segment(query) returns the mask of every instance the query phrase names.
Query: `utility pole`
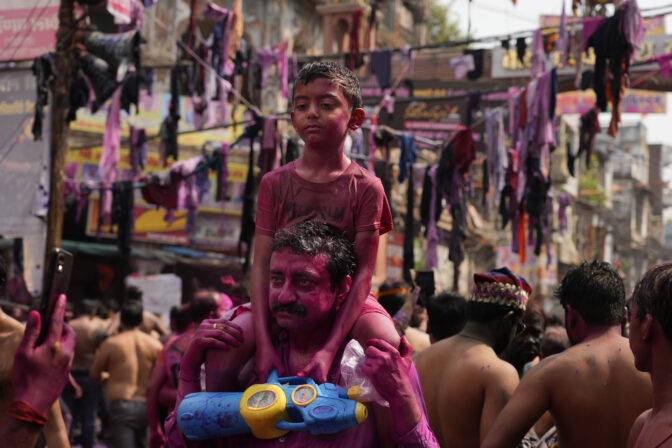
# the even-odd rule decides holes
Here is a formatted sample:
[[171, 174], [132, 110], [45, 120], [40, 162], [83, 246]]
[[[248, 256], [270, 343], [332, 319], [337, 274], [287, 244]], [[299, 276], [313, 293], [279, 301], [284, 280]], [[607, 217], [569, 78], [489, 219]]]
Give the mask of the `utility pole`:
[[69, 124], [66, 119], [69, 106], [69, 91], [73, 81], [76, 68], [76, 61], [74, 51], [72, 47], [76, 24], [74, 16], [74, 0], [61, 0], [58, 13], [59, 25], [56, 35], [55, 66], [55, 74], [52, 86], [51, 108], [50, 143], [50, 174], [49, 205], [47, 219], [47, 233], [44, 270], [46, 275], [47, 269], [47, 264], [51, 250], [61, 244], [63, 225], [64, 197], [64, 170], [66, 157], [68, 150]]

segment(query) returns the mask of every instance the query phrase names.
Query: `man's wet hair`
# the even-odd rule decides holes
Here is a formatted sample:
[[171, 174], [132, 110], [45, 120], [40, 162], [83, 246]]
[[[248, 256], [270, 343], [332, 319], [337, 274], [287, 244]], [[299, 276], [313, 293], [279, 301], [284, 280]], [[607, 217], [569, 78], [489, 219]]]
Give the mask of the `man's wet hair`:
[[616, 325], [621, 323], [625, 315], [625, 288], [623, 282], [614, 268], [607, 262], [595, 260], [590, 262], [585, 261], [579, 265], [571, 267], [556, 290], [556, 294], [559, 298], [563, 307], [570, 306], [577, 311], [588, 325]]
[[298, 255], [309, 255], [315, 257], [324, 254], [327, 258], [326, 269], [329, 274], [332, 291], [344, 277], [353, 275], [355, 270], [355, 259], [353, 253], [353, 244], [347, 239], [343, 233], [326, 224], [315, 221], [305, 221], [281, 230], [275, 234], [271, 249], [272, 253], [287, 250]]
[[311, 62], [301, 68], [297, 75], [294, 85], [294, 91], [299, 83], [306, 85], [316, 78], [322, 77], [327, 79], [340, 88], [348, 102], [351, 110], [355, 108], [361, 108], [363, 103], [360, 84], [358, 79], [352, 71], [340, 64], [334, 62], [324, 61], [318, 61], [316, 62]]
[[458, 294], [447, 292], [443, 292], [430, 297], [427, 301], [426, 307], [428, 316], [428, 325], [427, 332], [432, 335], [437, 341], [448, 338], [460, 332], [464, 327], [466, 323], [466, 299]]
[[142, 323], [143, 317], [143, 307], [141, 302], [137, 300], [128, 300], [122, 305], [120, 315], [121, 324], [128, 327], [132, 328], [136, 328]]
[[637, 305], [637, 318], [642, 320], [648, 313], [659, 322], [667, 339], [672, 343], [672, 263], [663, 263], [648, 270], [638, 282], [635, 288], [632, 299], [633, 303]]

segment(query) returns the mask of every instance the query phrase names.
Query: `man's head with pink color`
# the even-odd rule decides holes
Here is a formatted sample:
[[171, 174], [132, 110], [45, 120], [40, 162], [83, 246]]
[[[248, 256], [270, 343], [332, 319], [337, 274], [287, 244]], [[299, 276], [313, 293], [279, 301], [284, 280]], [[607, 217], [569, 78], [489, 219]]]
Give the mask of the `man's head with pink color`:
[[276, 234], [271, 248], [269, 296], [270, 311], [279, 326], [287, 331], [308, 334], [314, 331], [322, 332], [329, 329], [338, 309], [346, 297], [351, 285], [351, 280], [355, 267], [352, 244], [344, 235], [337, 233], [328, 225], [313, 221], [307, 221], [282, 230]]

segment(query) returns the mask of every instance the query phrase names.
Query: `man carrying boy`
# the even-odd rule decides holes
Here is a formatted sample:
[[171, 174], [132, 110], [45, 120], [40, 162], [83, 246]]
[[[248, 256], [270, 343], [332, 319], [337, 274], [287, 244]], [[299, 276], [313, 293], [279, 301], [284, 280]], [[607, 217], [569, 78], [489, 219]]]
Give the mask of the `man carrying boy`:
[[[339, 308], [347, 301], [355, 265], [351, 243], [328, 226], [320, 222], [307, 221], [279, 231], [274, 238], [270, 263], [269, 304], [274, 322], [281, 330], [273, 345], [285, 371], [292, 372], [300, 371], [323, 346], [332, 330]], [[272, 447], [287, 446], [307, 448], [316, 447], [439, 447], [426, 421], [426, 413], [418, 378], [412, 363], [410, 344], [402, 337], [400, 350], [379, 339], [370, 339], [362, 372], [370, 378], [377, 391], [390, 405], [389, 409], [367, 402], [369, 417], [360, 424], [333, 434], [312, 435], [309, 431], [292, 431], [280, 438], [266, 440], [256, 439], [251, 435], [234, 436], [221, 440], [223, 447]], [[184, 395], [200, 391], [200, 368], [206, 348], [220, 348], [235, 352], [245, 348], [250, 342], [237, 324], [239, 318], [250, 313], [248, 308], [240, 307], [241, 314], [228, 319], [207, 319], [202, 323], [184, 356], [180, 372], [177, 409]], [[254, 376], [248, 367], [252, 362], [248, 359], [233, 367], [235, 382], [227, 391], [241, 391], [254, 382]], [[169, 446], [176, 448], [188, 445], [176, 424], [176, 416], [173, 412], [166, 421]], [[352, 337], [348, 337], [342, 344], [327, 377], [328, 382], [337, 384], [341, 381], [340, 360], [343, 349]], [[208, 447], [216, 441], [207, 441]]]
[[636, 286], [630, 308], [630, 346], [633, 352], [637, 369], [651, 374], [653, 386], [653, 408], [645, 411], [637, 418], [631, 430], [628, 447], [643, 448], [672, 448], [672, 295], [672, 263], [666, 263], [650, 269]]
[[353, 277], [348, 300], [344, 301], [330, 335], [324, 346], [298, 374], [302, 376], [311, 376], [318, 382], [324, 381], [337, 351], [346, 336], [351, 332], [363, 346], [371, 338], [384, 339], [397, 349], [399, 337], [382, 307], [370, 295], [371, 279], [375, 265], [379, 236], [393, 229], [391, 212], [380, 180], [343, 155], [343, 146], [349, 131], [359, 129], [365, 117], [359, 83], [355, 75], [343, 66], [329, 62], [314, 62], [305, 66], [298, 74], [294, 89], [294, 108], [291, 115], [293, 127], [305, 142], [303, 157], [265, 175], [260, 183], [256, 224], [256, 237], [251, 284], [251, 294], [253, 322], [241, 321], [243, 327], [253, 325], [256, 344], [255, 371], [259, 380], [264, 381], [272, 368], [277, 368], [280, 373], [294, 374], [298, 372], [282, 372], [282, 365], [272, 346], [269, 330], [270, 315], [268, 310], [270, 245], [276, 232], [291, 225], [308, 220], [324, 222], [338, 229], [353, 243], [357, 269]]

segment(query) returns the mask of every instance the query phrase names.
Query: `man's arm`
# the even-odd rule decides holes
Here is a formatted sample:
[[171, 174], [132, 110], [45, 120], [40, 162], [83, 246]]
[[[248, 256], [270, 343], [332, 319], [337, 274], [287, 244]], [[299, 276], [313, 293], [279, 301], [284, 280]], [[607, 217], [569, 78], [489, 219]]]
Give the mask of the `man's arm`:
[[[402, 336], [399, 351], [383, 340], [371, 339], [365, 352], [366, 360], [362, 370], [371, 380], [374, 386], [381, 396], [389, 402], [394, 446], [401, 447], [422, 447], [427, 448], [440, 447], [428, 424], [420, 404], [422, 397], [417, 375], [414, 370], [411, 359], [412, 349], [406, 338]], [[414, 388], [411, 376], [411, 370], [416, 383]], [[380, 431], [385, 431], [385, 427], [378, 427]]]
[[548, 366], [543, 363], [528, 372], [523, 378], [508, 402], [500, 412], [487, 434], [481, 445], [482, 448], [495, 448], [516, 447], [526, 433], [550, 406], [551, 402], [550, 390], [547, 386], [548, 376]]
[[299, 376], [311, 376], [318, 382], [324, 382], [333, 361], [335, 354], [354, 325], [371, 288], [371, 279], [375, 266], [379, 236], [378, 230], [358, 232], [355, 237], [354, 252], [357, 267], [349, 293], [337, 315], [336, 319], [324, 348], [314, 355], [308, 365], [300, 372]]
[[101, 383], [103, 382], [102, 373], [106, 370], [109, 353], [109, 344], [107, 341], [102, 344], [98, 353], [90, 370], [90, 377], [97, 382]]
[[44, 428], [44, 434], [48, 448], [69, 448], [70, 446], [68, 436], [59, 401], [57, 399], [51, 407], [47, 416], [48, 420]]
[[490, 371], [485, 387], [485, 394], [480, 426], [480, 441], [483, 442], [495, 420], [507, 403], [514, 392], [519, 383], [518, 375], [514, 367], [507, 363], [496, 367], [495, 371]]
[[165, 335], [169, 333], [160, 318], [152, 313], [148, 313], [149, 316], [151, 316], [152, 324], [152, 329], [156, 331], [161, 337], [161, 335]]
[[146, 405], [147, 418], [150, 435], [150, 447], [165, 445], [165, 436], [162, 432], [159, 415], [159, 391], [168, 378], [163, 365], [154, 365], [147, 388]]

